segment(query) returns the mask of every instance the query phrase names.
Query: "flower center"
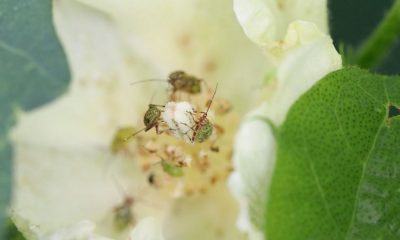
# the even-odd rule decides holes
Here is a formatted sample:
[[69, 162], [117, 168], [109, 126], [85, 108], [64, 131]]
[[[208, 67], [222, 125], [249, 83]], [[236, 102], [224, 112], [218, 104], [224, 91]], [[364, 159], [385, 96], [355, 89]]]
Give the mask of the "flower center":
[[[148, 176], [148, 183], [155, 188], [169, 193], [176, 197], [187, 196], [199, 193], [204, 193], [219, 182], [224, 182], [229, 174], [233, 170], [231, 162], [233, 134], [239, 119], [238, 115], [231, 111], [230, 103], [215, 96], [213, 100], [207, 115], [204, 115], [212, 97], [213, 92], [203, 92], [196, 95], [192, 95], [184, 102], [168, 102], [162, 110], [164, 118], [154, 128], [135, 136], [128, 142], [124, 140], [135, 131], [132, 127], [122, 128], [117, 132], [111, 148], [114, 153], [123, 152], [131, 154], [144, 173]], [[204, 132], [205, 140], [196, 137], [200, 132], [200, 121], [202, 117], [211, 123]], [[208, 136], [210, 125], [212, 134]]]

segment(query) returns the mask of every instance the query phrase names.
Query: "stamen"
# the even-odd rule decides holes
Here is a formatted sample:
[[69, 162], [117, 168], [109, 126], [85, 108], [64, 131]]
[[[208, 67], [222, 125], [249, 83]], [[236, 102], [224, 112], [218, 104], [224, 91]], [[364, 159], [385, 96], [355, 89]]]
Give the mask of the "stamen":
[[147, 176], [148, 185], [159, 191], [168, 192], [172, 197], [190, 196], [196, 194], [205, 194], [212, 187], [226, 180], [229, 174], [233, 169], [231, 159], [234, 132], [229, 130], [235, 129], [239, 122], [239, 117], [232, 109], [228, 101], [219, 99], [217, 95], [206, 116], [212, 125], [213, 130], [211, 135], [202, 142], [192, 142], [191, 139], [194, 133], [196, 125], [204, 114], [210, 104], [210, 99], [214, 94], [210, 92], [202, 92], [201, 94], [191, 97], [191, 102], [168, 102], [163, 109], [158, 127], [161, 129], [158, 135], [155, 131], [144, 132], [132, 138], [131, 143], [126, 145], [130, 152], [134, 153], [133, 159]]

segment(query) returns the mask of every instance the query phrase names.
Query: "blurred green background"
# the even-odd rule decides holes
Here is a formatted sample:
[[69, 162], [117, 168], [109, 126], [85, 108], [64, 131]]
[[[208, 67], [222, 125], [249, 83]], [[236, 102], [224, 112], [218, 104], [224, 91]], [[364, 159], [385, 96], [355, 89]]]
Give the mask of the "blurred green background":
[[[395, 0], [329, 0], [330, 26], [330, 30], [336, 46], [338, 48], [340, 43], [344, 43], [346, 47], [351, 46], [355, 48], [367, 37], [383, 17]], [[380, 73], [391, 74], [400, 74], [400, 61], [397, 59], [400, 54], [400, 45], [398, 41], [396, 43], [388, 54], [387, 58], [385, 58], [381, 66], [374, 70]]]

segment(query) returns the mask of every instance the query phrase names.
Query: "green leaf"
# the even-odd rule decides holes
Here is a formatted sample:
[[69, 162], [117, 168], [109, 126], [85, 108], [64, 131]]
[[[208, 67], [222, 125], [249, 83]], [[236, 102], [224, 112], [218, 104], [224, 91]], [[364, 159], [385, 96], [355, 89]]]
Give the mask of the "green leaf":
[[35, 0], [16, 1], [10, 0], [0, 0], [0, 106], [0, 202], [0, 238], [4, 224], [7, 205], [9, 201], [11, 193], [12, 149], [7, 136], [9, 129], [15, 122], [15, 109], [30, 110], [52, 100], [65, 91], [70, 77], [65, 55], [55, 33], [52, 22], [52, 10], [51, 1]]
[[267, 238], [272, 240], [303, 239], [322, 239], [326, 240], [355, 239], [400, 239], [400, 117], [389, 110], [400, 106], [400, 78], [375, 75], [357, 68], [347, 68], [330, 74], [324, 78], [297, 101], [291, 109], [279, 133], [276, 167], [269, 192], [266, 216], [266, 230]]
[[14, 223], [13, 223], [11, 219], [8, 219], [5, 233], [4, 238], [4, 239], [11, 240], [24, 240], [26, 239], [23, 235], [16, 227]]

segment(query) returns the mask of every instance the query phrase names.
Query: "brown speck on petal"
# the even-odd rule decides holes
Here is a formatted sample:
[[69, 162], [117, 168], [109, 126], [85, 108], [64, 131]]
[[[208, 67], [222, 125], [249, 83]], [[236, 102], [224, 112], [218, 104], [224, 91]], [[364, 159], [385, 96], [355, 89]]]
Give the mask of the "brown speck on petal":
[[179, 37], [178, 36], [177, 42], [180, 47], [185, 48], [189, 47], [191, 45], [192, 41], [192, 39], [191, 35], [187, 34], [184, 34]]
[[210, 184], [213, 185], [217, 183], [219, 179], [219, 176], [216, 174], [214, 174], [210, 179]]
[[204, 72], [208, 73], [212, 73], [212, 72], [216, 71], [217, 67], [217, 63], [213, 60], [209, 60], [207, 61], [206, 61], [203, 67]]

